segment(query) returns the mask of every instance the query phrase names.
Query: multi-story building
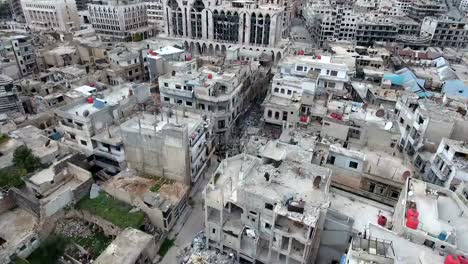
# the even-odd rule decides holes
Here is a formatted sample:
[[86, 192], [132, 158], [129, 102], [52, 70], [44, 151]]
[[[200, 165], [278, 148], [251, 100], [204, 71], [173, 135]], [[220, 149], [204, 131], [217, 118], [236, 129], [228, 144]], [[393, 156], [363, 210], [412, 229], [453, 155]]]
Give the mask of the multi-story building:
[[452, 183], [457, 183], [468, 180], [468, 164], [467, 160], [468, 154], [468, 147], [464, 141], [458, 141], [444, 138], [439, 145], [438, 149], [431, 159], [429, 168], [422, 178], [427, 182], [443, 186], [447, 188], [451, 187]]
[[24, 16], [22, 7], [21, 2], [20, 0], [10, 0], [6, 2], [9, 2], [10, 6], [11, 18], [15, 21], [20, 22], [24, 22]]
[[322, 94], [326, 91], [343, 91], [344, 85], [348, 80], [347, 73], [348, 69], [346, 65], [333, 62], [331, 57], [323, 56], [312, 57], [310, 56], [292, 56], [283, 58], [278, 67], [278, 72], [274, 77], [272, 81], [271, 91], [264, 102], [264, 122], [279, 125], [285, 125], [286, 127], [295, 126], [301, 116], [307, 116], [307, 111], [301, 110], [301, 101], [303, 93], [308, 93], [307, 99], [310, 100], [317, 94]]
[[123, 84], [127, 82], [139, 82], [144, 80], [148, 77], [145, 73], [143, 66], [143, 59], [140, 52], [135, 51], [131, 50], [125, 47], [119, 47], [115, 48], [108, 52], [108, 55], [111, 66], [110, 68], [106, 70], [108, 77], [108, 82], [114, 85], [119, 84]]
[[341, 3], [332, 4], [328, 2], [318, 1], [308, 3], [305, 9], [304, 16], [306, 22], [306, 26], [314, 39], [320, 46], [327, 42], [332, 42], [337, 40], [344, 41], [353, 41], [355, 37], [355, 33], [356, 23], [359, 17], [359, 13], [355, 11], [349, 3]]
[[441, 15], [447, 13], [448, 9], [445, 1], [439, 0], [417, 0], [410, 5], [407, 10], [407, 15], [411, 18], [420, 21], [427, 17], [437, 17]]
[[96, 0], [89, 4], [88, 5], [89, 15], [90, 21], [96, 33], [102, 40], [125, 41], [140, 40], [148, 38], [152, 35], [152, 28], [148, 25], [147, 8], [147, 4], [139, 0], [124, 1], [122, 0]]
[[468, 124], [467, 116], [458, 110], [463, 107], [464, 103], [458, 102], [456, 100], [448, 101], [445, 104], [427, 99], [420, 99], [416, 94], [404, 93], [398, 98], [395, 109], [395, 114], [401, 135], [398, 145], [399, 150], [405, 152], [412, 160], [414, 165], [421, 172], [426, 171], [426, 164], [432, 155], [429, 150], [434, 149], [440, 144], [443, 138], [465, 141], [468, 140], [465, 128]]
[[43, 31], [52, 30], [64, 32], [68, 32], [73, 29], [79, 29], [80, 25], [80, 22], [76, 6], [75, 0], [37, 0], [24, 0], [21, 1], [26, 22], [28, 26], [31, 30]]
[[9, 113], [14, 112], [25, 113], [18, 93], [17, 88], [13, 83], [13, 79], [5, 75], [0, 75], [0, 113]]
[[164, 17], [163, 2], [162, 0], [144, 0], [147, 5], [147, 11], [148, 23], [154, 27], [156, 32], [154, 33], [160, 33], [165, 32], [165, 25], [166, 25]]
[[278, 61], [287, 48], [286, 43], [283, 39], [287, 38], [291, 21], [292, 1], [281, 0], [274, 2], [267, 1], [251, 2], [222, 2], [222, 1], [207, 3], [200, 0], [182, 1], [170, 0], [163, 3], [166, 20], [165, 32], [170, 38], [185, 39], [190, 52], [206, 54], [223, 53], [231, 46], [240, 46], [248, 50], [261, 50], [270, 52]]
[[[224, 142], [228, 140], [237, 119], [248, 107], [253, 100], [260, 94], [264, 93], [267, 79], [266, 74], [260, 66], [258, 62], [240, 62], [236, 61], [226, 65], [216, 66], [203, 66], [197, 70], [196, 67], [188, 67], [187, 72], [178, 72], [174, 71], [159, 77], [159, 86], [162, 105], [184, 108], [190, 111], [195, 110], [205, 112], [212, 115], [212, 121], [214, 125], [214, 130], [218, 137], [219, 142]], [[193, 66], [196, 64], [188, 64]]]
[[448, 47], [456, 48], [458, 49], [466, 47], [468, 42], [468, 20], [463, 18], [459, 19], [451, 18], [453, 17], [441, 17], [437, 18], [433, 17], [426, 17], [423, 21], [421, 27], [421, 35], [431, 37], [431, 46]]
[[93, 1], [90, 0], [75, 0], [78, 12], [79, 11], [81, 11], [88, 10], [88, 9], [87, 5]]
[[2, 48], [0, 51], [0, 55], [11, 60], [12, 61], [16, 61], [17, 68], [21, 76], [24, 77], [36, 72], [37, 72], [38, 68], [36, 60], [35, 48], [31, 37], [23, 35], [17, 35], [13, 36], [2, 38], [0, 46]]
[[104, 93], [98, 94], [79, 100], [57, 109], [55, 112], [60, 122], [59, 128], [64, 134], [63, 140], [65, 144], [82, 152], [88, 156], [93, 155], [95, 147], [100, 147], [93, 144], [92, 137], [107, 130], [107, 128], [122, 118], [129, 115], [136, 104], [145, 101], [149, 96], [149, 86], [142, 85], [136, 86], [126, 85], [128, 86], [117, 86], [111, 88]]
[[158, 116], [144, 114], [143, 116], [134, 118], [126, 122], [121, 125], [121, 132], [125, 150], [126, 159], [129, 166], [141, 173], [149, 175], [160, 176], [181, 182], [190, 185], [195, 185], [209, 163], [215, 148], [212, 120], [200, 114], [182, 111], [174, 111], [170, 109], [166, 109]]
[[454, 3], [457, 7], [458, 5], [459, 10], [466, 13], [468, 10], [468, 0], [458, 0], [454, 1]]
[[319, 244], [322, 234], [326, 214], [330, 204], [329, 197], [329, 191], [331, 174], [331, 170], [310, 163], [311, 152], [303, 150], [299, 147], [272, 141], [263, 150], [261, 158], [244, 153], [226, 159], [221, 162], [204, 191], [205, 217], [205, 224], [208, 248], [217, 249], [228, 254], [233, 254], [236, 259], [243, 263], [293, 263], [297, 264], [314, 263], [317, 257]]
[[407, 17], [395, 17], [369, 16], [371, 17], [362, 18], [357, 22], [355, 36], [355, 41], [357, 45], [370, 46], [374, 44], [374, 42], [380, 41], [385, 42], [392, 42], [399, 41], [399, 38], [404, 37], [412, 36], [416, 37], [419, 36], [419, 32], [420, 25], [415, 21]]
[[[416, 244], [423, 245], [443, 256], [450, 254], [466, 256], [468, 252], [468, 233], [466, 229], [467, 217], [468, 208], [464, 202], [456, 193], [443, 187], [412, 178], [408, 178], [404, 186], [398, 202], [396, 205], [392, 221], [393, 225], [392, 231], [411, 242]], [[429, 259], [427, 263], [438, 263], [433, 259]]]

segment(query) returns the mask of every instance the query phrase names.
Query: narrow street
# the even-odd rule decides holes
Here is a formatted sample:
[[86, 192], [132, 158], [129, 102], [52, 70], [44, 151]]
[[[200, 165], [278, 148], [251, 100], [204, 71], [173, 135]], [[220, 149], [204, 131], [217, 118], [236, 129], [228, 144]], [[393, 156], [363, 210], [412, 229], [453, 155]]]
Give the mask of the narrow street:
[[204, 215], [203, 198], [202, 194], [204, 189], [212, 175], [218, 166], [217, 157], [213, 155], [211, 166], [206, 169], [205, 178], [201, 179], [203, 182], [199, 186], [197, 190], [194, 190], [195, 194], [192, 198], [192, 209], [186, 221], [181, 228], [176, 226], [169, 234], [170, 239], [175, 239], [175, 243], [173, 247], [169, 250], [160, 263], [165, 264], [172, 264], [176, 263], [177, 257], [179, 253], [179, 250], [189, 245], [196, 234], [204, 228]]

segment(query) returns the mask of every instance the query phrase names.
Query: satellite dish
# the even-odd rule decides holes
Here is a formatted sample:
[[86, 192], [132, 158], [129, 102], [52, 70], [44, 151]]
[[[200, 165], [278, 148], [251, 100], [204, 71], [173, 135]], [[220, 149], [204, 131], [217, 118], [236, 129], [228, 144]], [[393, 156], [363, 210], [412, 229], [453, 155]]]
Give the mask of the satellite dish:
[[385, 114], [385, 110], [384, 109], [381, 109], [377, 110], [375, 115], [378, 117], [383, 117]]
[[86, 117], [90, 114], [89, 110], [84, 110], [83, 112], [83, 116]]
[[388, 131], [389, 130], [393, 127], [393, 122], [389, 122], [385, 124], [385, 128], [384, 129]]

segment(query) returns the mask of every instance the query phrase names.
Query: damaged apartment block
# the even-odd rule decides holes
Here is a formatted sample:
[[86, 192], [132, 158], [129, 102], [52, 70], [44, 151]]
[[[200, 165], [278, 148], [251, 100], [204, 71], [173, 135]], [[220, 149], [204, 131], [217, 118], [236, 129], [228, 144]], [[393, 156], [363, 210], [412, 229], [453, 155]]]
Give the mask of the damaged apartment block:
[[330, 204], [329, 199], [329, 191], [331, 176], [331, 170], [310, 163], [312, 156], [311, 152], [305, 151], [299, 147], [272, 141], [265, 148], [262, 152], [261, 158], [243, 153], [226, 159], [221, 163], [204, 191], [205, 205], [205, 222], [208, 247], [218, 249], [228, 254], [234, 254], [238, 260], [244, 263], [313, 263], [316, 258], [326, 213]]

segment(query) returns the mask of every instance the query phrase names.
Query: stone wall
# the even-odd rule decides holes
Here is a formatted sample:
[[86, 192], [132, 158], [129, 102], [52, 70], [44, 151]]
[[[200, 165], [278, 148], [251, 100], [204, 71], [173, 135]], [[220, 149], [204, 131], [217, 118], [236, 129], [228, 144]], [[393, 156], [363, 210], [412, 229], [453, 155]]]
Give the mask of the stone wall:
[[0, 214], [1, 214], [17, 206], [16, 205], [16, 204], [13, 191], [10, 190], [5, 193], [4, 194], [3, 198], [0, 199]]
[[16, 188], [11, 188], [10, 191], [12, 191], [15, 199], [16, 203], [19, 207], [24, 209], [39, 217], [41, 208], [40, 207], [40, 203], [38, 199], [27, 195], [23, 192]]

